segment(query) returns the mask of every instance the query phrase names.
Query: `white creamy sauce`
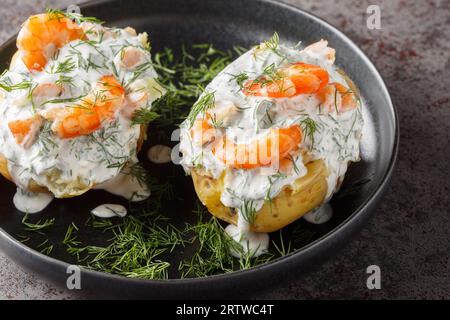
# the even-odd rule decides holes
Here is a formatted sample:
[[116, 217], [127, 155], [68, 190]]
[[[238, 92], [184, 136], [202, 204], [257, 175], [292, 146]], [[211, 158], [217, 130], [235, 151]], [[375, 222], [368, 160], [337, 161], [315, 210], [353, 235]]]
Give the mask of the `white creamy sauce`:
[[26, 191], [18, 187], [17, 190], [13, 198], [13, 202], [16, 208], [20, 211], [27, 213], [36, 213], [41, 211], [45, 209], [51, 202], [54, 198], [52, 194], [46, 193], [35, 193]]
[[127, 210], [124, 206], [116, 204], [103, 204], [91, 210], [91, 213], [95, 216], [101, 218], [123, 217], [127, 216]]
[[[299, 148], [308, 151], [308, 161], [323, 159], [330, 173], [327, 178], [328, 186], [326, 201], [337, 191], [339, 181], [343, 179], [349, 162], [359, 161], [359, 142], [363, 125], [361, 105], [354, 109], [338, 113], [334, 105], [341, 102], [335, 99], [333, 107], [322, 113], [320, 102], [316, 95], [302, 94], [288, 98], [273, 98], [261, 96], [246, 96], [236, 80], [237, 75], [244, 73], [251, 79], [255, 79], [263, 74], [264, 69], [274, 64], [276, 68], [284, 67], [295, 62], [301, 62], [317, 65], [326, 70], [329, 76], [329, 83], [336, 82], [348, 86], [346, 81], [334, 65], [334, 58], [329, 57], [330, 47], [317, 47], [301, 50], [280, 45], [277, 49], [278, 54], [269, 49], [248, 51], [224, 69], [206, 88], [204, 94], [214, 93], [214, 106], [206, 112], [219, 116], [222, 126], [217, 130], [232, 141], [239, 143], [247, 143], [256, 139], [266, 136], [271, 128], [287, 128], [295, 124], [300, 125], [305, 119], [315, 122], [317, 128], [312, 135], [305, 134]], [[262, 167], [251, 169], [238, 169], [228, 167], [213, 154], [213, 143], [202, 145], [193, 141], [190, 130], [191, 125], [188, 119], [181, 126], [181, 135], [180, 150], [184, 156], [181, 163], [188, 174], [191, 168], [200, 166], [216, 180], [224, 174], [224, 190], [221, 194], [221, 202], [228, 207], [235, 208], [238, 215], [238, 228], [243, 235], [246, 231], [246, 224], [239, 209], [249, 202], [257, 212], [267, 199], [277, 196], [282, 190], [307, 173], [302, 154], [297, 153], [292, 160], [294, 169], [284, 175], [277, 166]], [[329, 212], [320, 218], [330, 217]], [[201, 112], [196, 118], [204, 117]]]
[[128, 200], [135, 202], [140, 201], [147, 199], [150, 195], [150, 191], [145, 183], [137, 179], [134, 175], [130, 174], [130, 166], [126, 166], [120, 173], [111, 179], [104, 182], [95, 186], [94, 185], [94, 189], [101, 189], [113, 194], [123, 197]]
[[333, 215], [333, 211], [332, 208], [329, 203], [325, 203], [319, 207], [314, 209], [303, 216], [304, 219], [308, 222], [314, 224], [322, 224], [327, 222], [331, 219]]
[[266, 233], [257, 233], [248, 231], [244, 232], [237, 226], [230, 224], [225, 228], [225, 232], [235, 241], [241, 246], [242, 250], [237, 250], [232, 248], [230, 253], [236, 258], [240, 258], [244, 255], [253, 257], [257, 257], [267, 252], [269, 244], [269, 235]]
[[[130, 114], [134, 110], [127, 101], [116, 112], [113, 120], [105, 120], [97, 130], [91, 134], [63, 140], [50, 130], [52, 122], [45, 120], [36, 140], [27, 149], [17, 143], [8, 126], [8, 122], [30, 118], [37, 113], [42, 114], [54, 108], [70, 108], [80, 102], [82, 97], [92, 90], [93, 85], [104, 75], [113, 75], [125, 87], [127, 95], [125, 101], [135, 92], [148, 92], [148, 98], [144, 107], [150, 108], [152, 102], [161, 96], [164, 90], [155, 81], [157, 75], [151, 63], [150, 53], [145, 47], [147, 39], [146, 33], [137, 35], [124, 29], [105, 27], [82, 22], [83, 29], [91, 31], [85, 34], [88, 39], [72, 41], [58, 50], [57, 56], [47, 62], [44, 70], [30, 72], [19, 57], [11, 68], [1, 76], [0, 80], [14, 85], [29, 81], [33, 87], [43, 84], [62, 83], [62, 92], [59, 96], [41, 97], [35, 101], [30, 98], [30, 91], [26, 89], [14, 90], [7, 92], [0, 89], [0, 117], [0, 152], [8, 161], [8, 168], [15, 183], [26, 191], [31, 181], [48, 188], [57, 198], [72, 195], [82, 194], [94, 186], [102, 185], [105, 190], [118, 194], [130, 199], [135, 192], [140, 200], [148, 197], [149, 191], [133, 182], [131, 178], [120, 173], [126, 164], [136, 159], [137, 143], [140, 133], [140, 126], [132, 124]], [[124, 48], [138, 48], [143, 55], [138, 62], [138, 70], [124, 67], [119, 61]], [[67, 66], [67, 62], [74, 66], [63, 72], [55, 72], [63, 65]]]
[[171, 154], [172, 150], [170, 147], [163, 145], [158, 144], [153, 146], [148, 150], [147, 154], [148, 160], [154, 163], [159, 164], [167, 163], [171, 161]]

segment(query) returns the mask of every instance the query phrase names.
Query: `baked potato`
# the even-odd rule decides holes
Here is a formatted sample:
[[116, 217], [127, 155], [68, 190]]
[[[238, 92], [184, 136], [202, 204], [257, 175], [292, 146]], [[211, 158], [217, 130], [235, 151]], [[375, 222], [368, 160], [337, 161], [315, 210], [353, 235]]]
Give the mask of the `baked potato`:
[[[257, 214], [254, 222], [250, 227], [250, 231], [257, 232], [272, 232], [280, 229], [296, 220], [306, 213], [320, 205], [325, 199], [327, 192], [327, 179], [328, 174], [326, 166], [322, 160], [318, 160], [310, 162], [306, 166], [308, 171], [306, 175], [298, 179], [291, 185], [285, 188], [276, 196], [270, 201], [266, 201]], [[194, 168], [191, 172], [193, 183], [197, 194], [200, 200], [207, 208], [209, 212], [221, 220], [237, 225], [237, 221], [238, 217], [235, 210], [224, 206], [220, 200], [224, 187], [223, 178], [215, 179]]]
[[221, 72], [206, 88], [182, 126], [180, 149], [183, 155], [182, 163], [187, 173], [191, 174], [196, 194], [211, 214], [239, 228], [239, 235], [231, 235], [239, 242], [247, 241], [249, 232], [272, 232], [280, 229], [314, 210], [329, 200], [340, 185], [350, 162], [359, 160], [359, 142], [363, 124], [359, 94], [354, 84], [343, 71], [334, 66], [335, 52], [324, 39], [301, 50], [279, 44], [278, 35], [262, 43], [241, 56]]
[[[119, 178], [123, 180], [125, 175], [133, 179], [127, 172], [137, 161], [137, 154], [146, 136], [147, 124], [144, 117], [136, 119], [136, 111], [148, 112], [153, 102], [164, 94], [164, 90], [157, 81], [157, 74], [152, 65], [147, 34], [137, 34], [135, 30], [129, 27], [122, 29], [104, 27], [93, 18], [85, 19], [79, 14], [75, 18], [68, 13], [57, 11], [31, 16], [23, 25], [17, 39], [18, 51], [12, 56], [10, 68], [0, 76], [0, 174], [17, 185], [22, 190], [33, 193], [47, 193], [59, 198], [64, 198], [77, 196], [93, 188], [104, 188], [114, 193], [112, 180]], [[133, 190], [120, 193], [127, 198]]]

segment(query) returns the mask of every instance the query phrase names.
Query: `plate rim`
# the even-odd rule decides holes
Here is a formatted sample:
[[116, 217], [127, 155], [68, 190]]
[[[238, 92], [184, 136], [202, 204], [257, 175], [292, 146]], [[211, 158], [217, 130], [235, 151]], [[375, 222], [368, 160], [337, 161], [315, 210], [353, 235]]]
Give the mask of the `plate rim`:
[[[393, 120], [393, 143], [388, 165], [384, 174], [376, 188], [352, 214], [330, 231], [319, 238], [285, 256], [277, 258], [271, 261], [248, 269], [240, 270], [203, 277], [193, 278], [143, 279], [131, 278], [120, 275], [93, 270], [80, 266], [82, 274], [88, 274], [96, 278], [145, 285], [159, 284], [176, 285], [196, 284], [204, 282], [210, 283], [213, 281], [230, 280], [244, 277], [250, 273], [262, 273], [282, 269], [286, 265], [295, 265], [299, 257], [328, 246], [337, 246], [337, 242], [342, 245], [343, 239], [337, 239], [339, 234], [345, 231], [354, 233], [359, 230], [361, 225], [364, 221], [363, 216], [372, 214], [374, 210], [366, 210], [375, 205], [376, 200], [382, 196], [392, 178], [398, 155], [400, 132], [398, 112], [392, 101], [389, 91], [383, 78], [375, 66], [363, 50], [356, 45], [346, 34], [330, 23], [312, 13], [283, 1], [269, 0], [253, 0], [255, 1], [285, 8], [307, 17], [319, 24], [329, 28], [349, 45], [352, 50], [357, 52], [374, 75], [381, 86], [382, 92], [387, 98], [387, 108]], [[0, 226], [0, 249], [4, 248], [9, 244], [17, 254], [21, 252], [37, 259], [39, 263], [49, 264], [66, 270], [72, 264], [46, 255], [27, 246], [16, 239]], [[108, 3], [116, 0], [93, 0], [77, 4], [81, 9]], [[16, 39], [17, 33], [0, 45], [1, 52]], [[16, 258], [6, 250], [2, 250], [2, 253], [17, 262]], [[345, 230], [356, 224], [353, 230]], [[30, 268], [18, 262], [21, 267]], [[43, 272], [34, 272], [41, 276]]]

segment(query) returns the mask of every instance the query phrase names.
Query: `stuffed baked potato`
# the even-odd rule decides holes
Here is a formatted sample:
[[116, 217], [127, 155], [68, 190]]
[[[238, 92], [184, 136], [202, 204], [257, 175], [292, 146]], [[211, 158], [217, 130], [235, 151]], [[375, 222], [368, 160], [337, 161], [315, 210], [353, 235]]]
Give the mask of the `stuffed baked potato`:
[[[68, 14], [57, 10], [30, 17], [23, 25], [17, 40], [18, 51], [12, 58], [10, 66], [0, 77], [0, 173], [7, 179], [16, 183], [22, 194], [45, 193], [61, 198], [77, 196], [93, 188], [101, 188], [134, 200], [142, 200], [150, 194], [147, 188], [139, 184], [129, 173], [137, 161], [137, 154], [146, 135], [146, 123], [133, 118], [136, 111], [146, 112], [150, 110], [152, 102], [164, 94], [164, 89], [157, 83], [157, 75], [152, 65], [147, 34], [138, 34], [130, 26], [124, 29], [103, 27], [99, 21], [76, 14]], [[24, 211], [38, 211], [44, 208], [21, 208]]]
[[232, 234], [233, 238], [242, 243], [242, 239], [248, 242], [248, 232], [272, 232], [278, 230], [326, 203], [340, 186], [349, 163], [359, 160], [359, 142], [363, 124], [360, 101], [356, 87], [344, 73], [334, 66], [335, 52], [324, 39], [301, 50], [279, 44], [277, 34], [272, 38], [244, 54], [222, 71], [206, 88], [182, 126], [180, 150], [183, 155], [182, 164], [187, 172], [191, 174], [196, 193], [209, 212], [220, 219], [237, 226], [238, 234]]

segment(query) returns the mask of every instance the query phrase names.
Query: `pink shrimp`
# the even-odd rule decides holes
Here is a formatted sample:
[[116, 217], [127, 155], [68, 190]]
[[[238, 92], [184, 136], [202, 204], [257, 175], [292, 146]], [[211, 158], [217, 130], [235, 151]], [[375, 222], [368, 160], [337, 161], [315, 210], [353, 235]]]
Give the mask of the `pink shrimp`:
[[56, 50], [61, 47], [74, 40], [84, 38], [84, 33], [80, 26], [64, 16], [62, 13], [45, 13], [32, 16], [24, 23], [19, 33], [17, 40], [17, 46], [22, 59], [24, 63], [30, 71], [33, 70], [39, 71], [44, 68], [49, 58], [53, 56]]
[[297, 124], [287, 128], [271, 128], [268, 135], [260, 139], [256, 139], [247, 144], [237, 144], [230, 140], [225, 135], [212, 149], [214, 155], [224, 162], [228, 166], [235, 168], [250, 169], [273, 164], [276, 161], [281, 161], [290, 155], [291, 152], [298, 150], [300, 144], [303, 138], [303, 134], [301, 128]]
[[30, 118], [22, 120], [17, 120], [9, 122], [8, 126], [15, 139], [17, 143], [25, 148], [27, 148], [33, 144], [42, 125], [42, 119], [38, 114]]
[[64, 108], [55, 114], [54, 123], [51, 128], [60, 138], [72, 138], [83, 135], [87, 135], [98, 129], [101, 125], [102, 121], [114, 118], [116, 110], [123, 105], [124, 101], [125, 90], [114, 76], [103, 76], [97, 83], [92, 92], [78, 105]]
[[350, 89], [339, 83], [335, 82], [324, 87], [317, 93], [317, 97], [319, 100], [324, 112], [328, 113], [335, 111], [339, 113], [348, 111], [353, 109], [357, 107], [357, 98], [355, 93]]
[[275, 77], [271, 77], [263, 76], [255, 80], [248, 81], [244, 86], [244, 94], [252, 96], [266, 96], [274, 98], [292, 97], [301, 94], [311, 94], [315, 93], [325, 86], [329, 80], [328, 72], [324, 69], [315, 65], [298, 62], [285, 68], [281, 68], [275, 71]]

